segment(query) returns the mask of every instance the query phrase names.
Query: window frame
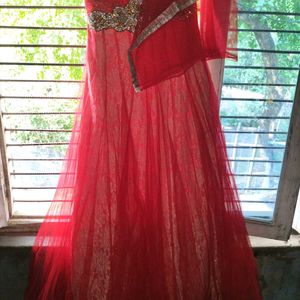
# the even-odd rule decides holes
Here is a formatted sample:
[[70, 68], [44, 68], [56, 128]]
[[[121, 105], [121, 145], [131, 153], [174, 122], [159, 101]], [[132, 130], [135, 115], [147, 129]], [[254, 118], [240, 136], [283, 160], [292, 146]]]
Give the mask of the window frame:
[[[0, 229], [1, 227], [5, 227], [7, 226], [9, 221], [12, 217], [11, 195], [10, 186], [10, 182], [8, 174], [8, 164], [5, 146], [5, 136], [3, 122], [2, 115], [0, 112], [0, 176]], [[0, 99], [1, 101], [1, 96]]]
[[[246, 223], [249, 235], [281, 240], [288, 240], [292, 229], [292, 225], [296, 206], [300, 183], [300, 153], [300, 125], [300, 75], [299, 73], [290, 123], [282, 167], [280, 177], [277, 195], [273, 221], [269, 222], [245, 218]], [[13, 218], [12, 209], [11, 190], [8, 169], [8, 162], [6, 154], [3, 120], [1, 114], [0, 119], [0, 175], [0, 233], [15, 232], [36, 232], [43, 220], [35, 218]], [[221, 99], [222, 86], [224, 71], [224, 60], [215, 60], [209, 62], [212, 77], [214, 81], [217, 93]]]
[[252, 219], [246, 219], [245, 218], [249, 234], [252, 235], [274, 239], [287, 241], [291, 235], [293, 221], [296, 216], [295, 215], [296, 206], [300, 187], [300, 70], [298, 76], [294, 100], [292, 110], [287, 139], [278, 188], [273, 218], [272, 222], [265, 222]]
[[[300, 69], [299, 69], [294, 100], [292, 110], [284, 155], [275, 204], [274, 213], [272, 221], [264, 221], [260, 219], [253, 219], [245, 217], [248, 234], [251, 236], [261, 237], [271, 239], [286, 241], [290, 238], [294, 218], [300, 218], [300, 202], [296, 213], [296, 208], [300, 185]], [[210, 73], [214, 82], [215, 89], [219, 99], [221, 99], [223, 76], [224, 78], [224, 72], [225, 60], [214, 60], [209, 62]]]
[[[300, 233], [300, 148], [300, 66], [299, 64], [294, 100], [292, 106], [292, 111], [289, 125], [280, 174], [273, 217], [272, 221], [266, 221], [259, 219], [244, 217], [249, 235], [254, 237], [272, 239], [282, 241], [288, 241], [292, 233]], [[211, 73], [214, 80], [215, 88], [221, 102], [225, 63], [223, 59], [219, 64], [213, 63], [211, 65]], [[221, 73], [221, 75], [215, 75]]]

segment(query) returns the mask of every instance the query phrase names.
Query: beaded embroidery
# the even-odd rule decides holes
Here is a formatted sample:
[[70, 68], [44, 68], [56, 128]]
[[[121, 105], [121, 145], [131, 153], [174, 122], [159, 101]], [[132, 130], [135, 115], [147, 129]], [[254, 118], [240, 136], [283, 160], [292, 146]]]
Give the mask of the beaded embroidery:
[[137, 24], [137, 19], [139, 12], [140, 4], [141, 0], [130, 0], [126, 6], [122, 7], [115, 7], [111, 13], [107, 13], [96, 10], [91, 12], [88, 17], [89, 24], [92, 29], [98, 31], [111, 28], [117, 31], [123, 31], [127, 30], [133, 32]]

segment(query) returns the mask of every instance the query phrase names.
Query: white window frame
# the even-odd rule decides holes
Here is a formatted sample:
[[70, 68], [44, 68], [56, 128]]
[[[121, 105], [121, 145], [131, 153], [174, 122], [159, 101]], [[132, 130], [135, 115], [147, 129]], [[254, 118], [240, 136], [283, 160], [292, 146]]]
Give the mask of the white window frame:
[[290, 122], [287, 139], [283, 161], [280, 177], [273, 218], [272, 222], [264, 222], [252, 219], [246, 219], [247, 226], [249, 234], [273, 239], [284, 240], [288, 240], [292, 230], [293, 220], [296, 218], [300, 218], [300, 214], [295, 216], [295, 212], [300, 186], [300, 74], [299, 72], [297, 83]]
[[7, 167], [8, 167], [6, 152], [4, 145], [5, 145], [5, 137], [2, 117], [0, 114], [0, 229], [1, 227], [5, 227], [7, 226], [9, 221], [12, 216], [10, 196], [10, 189], [9, 178], [7, 177], [8, 173]]

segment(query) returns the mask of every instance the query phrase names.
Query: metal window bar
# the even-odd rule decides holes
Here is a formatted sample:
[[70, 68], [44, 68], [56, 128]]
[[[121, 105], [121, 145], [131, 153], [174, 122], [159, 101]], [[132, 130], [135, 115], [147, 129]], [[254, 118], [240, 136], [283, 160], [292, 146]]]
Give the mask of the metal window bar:
[[0, 9], [45, 9], [64, 10], [72, 10], [77, 9], [84, 10], [85, 8], [85, 6], [70, 6], [52, 5], [0, 5]]
[[[85, 9], [85, 6], [71, 6], [51, 5], [0, 5], [0, 9], [52, 9], [56, 10], [60, 9], [64, 10], [71, 9]], [[270, 15], [279, 15], [284, 16], [282, 15], [289, 16], [300, 16], [300, 13], [291, 12], [271, 11], [267, 11], [261, 10], [263, 11], [243, 10], [239, 10], [238, 13], [241, 14], [249, 14]]]
[[241, 48], [228, 48], [228, 50], [230, 50], [242, 52], [250, 52], [263, 53], [267, 53], [284, 54], [300, 54], [300, 51], [288, 50], [277, 50], [263, 49], [259, 49]]
[[10, 158], [9, 157], [8, 161], [63, 161], [66, 159], [62, 158], [12, 158], [14, 159]]
[[278, 178], [281, 176], [277, 175], [261, 174], [252, 174], [248, 173], [248, 174], [235, 173], [232, 175], [230, 176], [239, 177], [252, 177], [250, 176], [256, 177], [271, 178]]
[[7, 25], [0, 25], [0, 29], [17, 29], [34, 30], [57, 30], [62, 31], [60, 30], [69, 31], [77, 31], [82, 30], [82, 31], [86, 30], [86, 27], [52, 27], [34, 26], [25, 26]]
[[0, 47], [6, 48], [86, 48], [86, 46], [85, 45], [81, 45], [57, 44], [1, 44]]
[[286, 134], [289, 132], [285, 131], [255, 131], [256, 130], [250, 131], [234, 130], [228, 130], [226, 129], [222, 131], [225, 133], [231, 133], [248, 134], [274, 134], [272, 135], [277, 134]]
[[14, 116], [27, 115], [31, 116], [29, 115], [73, 115], [78, 114], [80, 113], [70, 112], [2, 112], [2, 115], [5, 116]]
[[84, 83], [84, 81], [76, 80], [46, 80], [42, 79], [38, 80], [28, 79], [12, 79], [6, 78], [8, 79], [0, 79], [0, 82], [11, 82], [26, 83], [24, 82], [31, 83], [73, 83], [77, 84]]
[[237, 98], [226, 97], [222, 97], [221, 100], [224, 101], [248, 101], [255, 102], [253, 101], [260, 102], [278, 103], [293, 103], [293, 100], [287, 99], [289, 100], [281, 99], [273, 99], [255, 98], [241, 98], [235, 97]]
[[[72, 115], [79, 114], [81, 113], [69, 112], [2, 112], [2, 115], [5, 116], [9, 116], [32, 115]], [[269, 119], [274, 120], [272, 119], [283, 120], [288, 120], [291, 118], [287, 116], [252, 116], [230, 115], [232, 116], [221, 115], [220, 118], [223, 119]]]
[[[71, 97], [45, 96], [30, 96], [12, 95], [4, 95], [0, 97], [3, 99], [35, 99], [42, 100], [40, 99], [64, 100], [68, 100], [81, 99], [78, 97]], [[287, 99], [274, 99], [254, 98], [241, 98], [235, 97], [237, 98], [226, 97], [222, 97], [221, 100], [230, 101], [248, 101], [267, 102], [276, 102], [281, 103], [279, 102], [289, 103], [293, 103], [293, 100]]]
[[[86, 27], [72, 26], [74, 27], [48, 26], [24, 26], [1, 24], [0, 29], [19, 30], [32, 30], [75, 31], [79, 31], [86, 30]], [[0, 65], [34, 67], [34, 66], [61, 67], [67, 67], [74, 68], [83, 66], [83, 64], [77, 63], [36, 62], [30, 63], [17, 61], [15, 62], [11, 61], [7, 62], [3, 61]], [[18, 44], [7, 43], [0, 45], [0, 48], [50, 48], [73, 49], [80, 48], [84, 49], [86, 45], [41, 44]], [[71, 97], [31, 96], [5, 95], [1, 97], [4, 101], [9, 100], [19, 101], [20, 100], [49, 100], [49, 99], [57, 101], [64, 100], [75, 100], [79, 97]], [[40, 83], [81, 83], [84, 81], [76, 80], [57, 80], [49, 78], [38, 80], [32, 79], [0, 78], [0, 82], [8, 82], [23, 83], [27, 82], [39, 84]], [[37, 6], [15, 5], [2, 5], [0, 8], [5, 9], [57, 9], [70, 10], [75, 9], [84, 11], [84, 6]], [[270, 70], [299, 71], [299, 67], [261, 66], [226, 66], [225, 69], [239, 69]], [[245, 101], [275, 103], [288, 103], [292, 104], [294, 100], [286, 99], [238, 98], [222, 97], [222, 101]], [[61, 133], [70, 133], [71, 130], [52, 129], [6, 128], [3, 125], [3, 133], [18, 132], [26, 131], [30, 132]], [[250, 149], [253, 153], [259, 149], [272, 149], [283, 150], [285, 147], [277, 146], [263, 147], [259, 145], [243, 145], [239, 143], [235, 145], [228, 144], [228, 149], [236, 150], [239, 149]], [[236, 51], [243, 52], [271, 53], [278, 54], [287, 54], [299, 55], [300, 51], [257, 49], [237, 48]], [[237, 32], [264, 32], [290, 34], [299, 34], [300, 30], [270, 29], [259, 29], [261, 28], [247, 29], [239, 28]], [[281, 83], [246, 83], [238, 82], [236, 83], [223, 83], [227, 86], [252, 86], [262, 86], [295, 87], [295, 84], [289, 83], [285, 84]], [[243, 10], [238, 13], [245, 14], [262, 14], [270, 16], [299, 16], [300, 14], [291, 12], [280, 12]], [[53, 143], [4, 143], [5, 147], [46, 146], [66, 145], [69, 143], [63, 143], [59, 142]], [[275, 118], [288, 121], [289, 117], [265, 116], [221, 116], [222, 119], [267, 119], [271, 120]], [[246, 134], [272, 134], [276, 135], [288, 133], [284, 131], [267, 131], [263, 132], [259, 131], [224, 130], [225, 133], [232, 133], [237, 135]], [[20, 161], [34, 161], [38, 162], [47, 161], [64, 161], [63, 158], [17, 158], [8, 158], [7, 162], [12, 163]], [[259, 162], [266, 163], [275, 163], [280, 164], [281, 160], [269, 160], [257, 159], [251, 156], [251, 159], [230, 159], [230, 161], [237, 163], [255, 163]], [[245, 173], [235, 172], [235, 177], [247, 177], [251, 178], [255, 177], [262, 178], [270, 177], [279, 178], [279, 175], [259, 174], [251, 172]], [[3, 112], [3, 116], [24, 115], [55, 115], [55, 112], [47, 112], [35, 113], [27, 112], [17, 113]], [[7, 175], [19, 176], [23, 176], [24, 172], [12, 172]], [[29, 176], [32, 174], [48, 174], [47, 172], [41, 173], [28, 172], [25, 176]], [[61, 112], [58, 114], [73, 114], [68, 112]], [[51, 175], [57, 175], [61, 173], [51, 173]], [[17, 189], [13, 185], [12, 190]], [[33, 188], [39, 190], [38, 186]], [[249, 200], [243, 200], [244, 203]]]
[[294, 84], [290, 84], [274, 83], [276, 84], [268, 83], [254, 83], [236, 82], [225, 82], [224, 81], [223, 86], [257, 86], [280, 87], [296, 87], [296, 83]]
[[[6, 146], [9, 147], [16, 147], [33, 146], [54, 146], [63, 145], [67, 145], [70, 143], [66, 142], [52, 142], [50, 143], [6, 143]], [[75, 143], [74, 145], [76, 145]]]
[[[240, 29], [240, 28], [236, 31], [241, 32], [251, 32], [249, 33], [256, 32], [260, 32], [276, 33], [299, 34], [300, 32], [299, 30], [293, 30], [277, 29], [260, 29], [256, 28], [252, 29]], [[230, 31], [234, 31], [236, 30], [232, 30]]]
[[277, 70], [294, 71], [299, 71], [299, 67], [287, 67], [269, 66], [226, 66], [223, 68], [228, 69], [241, 69], [258, 70]]
[[1, 96], [1, 99], [35, 99], [39, 100], [43, 99], [52, 100], [75, 100], [75, 99], [79, 100], [81, 98], [79, 97], [68, 97], [48, 96], [26, 96], [14, 95], [10, 96], [8, 95], [5, 95]]
[[19, 128], [5, 128], [5, 132], [18, 132], [22, 131], [37, 132], [52, 132], [65, 133], [69, 133], [73, 131], [71, 130], [55, 129], [35, 129]]
[[[73, 31], [77, 31], [82, 30], [82, 31], [86, 30], [86, 27], [55, 27], [51, 26], [47, 27], [41, 26], [30, 26], [4, 25], [0, 25], [0, 29], [16, 29], [37, 30], [44, 30]], [[261, 32], [278, 33], [300, 34], [300, 31], [296, 30], [275, 29], [244, 29], [238, 28], [237, 31], [240, 32], [251, 32], [249, 33], [256, 32]], [[230, 31], [234, 31], [236, 30], [232, 30]]]
[[[63, 158], [16, 158], [10, 159], [9, 157], [8, 161], [46, 161], [65, 161], [65, 159]], [[281, 163], [281, 160], [273, 160], [255, 159], [228, 159], [228, 161], [241, 162], [245, 162], [266, 163]]]

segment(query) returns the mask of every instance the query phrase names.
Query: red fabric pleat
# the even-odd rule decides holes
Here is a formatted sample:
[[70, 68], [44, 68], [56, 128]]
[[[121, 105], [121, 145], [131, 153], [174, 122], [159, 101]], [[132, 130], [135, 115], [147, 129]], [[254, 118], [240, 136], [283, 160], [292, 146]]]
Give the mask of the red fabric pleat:
[[89, 300], [93, 299], [122, 300], [138, 300], [195, 299], [254, 300], [261, 299], [257, 278], [257, 271], [229, 164], [219, 117], [219, 103], [208, 70], [206, 60], [201, 60], [186, 68], [184, 72], [137, 93], [133, 90], [127, 54], [134, 37], [127, 31], [119, 33], [112, 29], [99, 32], [88, 29], [88, 37], [84, 83], [71, 138], [53, 202], [37, 235], [33, 249], [29, 281], [25, 296], [25, 300]]

